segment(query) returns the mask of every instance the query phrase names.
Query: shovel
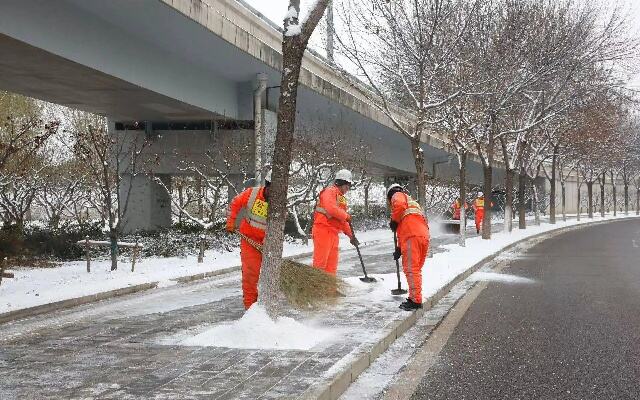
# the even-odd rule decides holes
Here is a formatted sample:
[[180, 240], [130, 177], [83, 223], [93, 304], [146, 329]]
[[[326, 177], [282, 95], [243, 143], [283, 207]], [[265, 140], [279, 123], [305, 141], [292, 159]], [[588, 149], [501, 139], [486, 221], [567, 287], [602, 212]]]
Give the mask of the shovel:
[[[392, 289], [391, 291], [392, 295], [399, 295], [406, 294], [408, 290], [402, 289], [401, 285], [400, 272], [400, 265], [399, 260], [395, 260], [396, 264], [396, 270], [398, 286], [397, 289]], [[397, 235], [395, 231], [393, 232], [394, 236], [394, 248], [398, 247], [397, 246]]]
[[[364, 276], [359, 278], [361, 281], [369, 283], [376, 282], [376, 279], [372, 277], [368, 277], [362, 257], [359, 249], [359, 245], [355, 245], [360, 262], [361, 263]], [[355, 233], [352, 226], [351, 222], [349, 220], [349, 226], [352, 232], [353, 237], [355, 238]]]

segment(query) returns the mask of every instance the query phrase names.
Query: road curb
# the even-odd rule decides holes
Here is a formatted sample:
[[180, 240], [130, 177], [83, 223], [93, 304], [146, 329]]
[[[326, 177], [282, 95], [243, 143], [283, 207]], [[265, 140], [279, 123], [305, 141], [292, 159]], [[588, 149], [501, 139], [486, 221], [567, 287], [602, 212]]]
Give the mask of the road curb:
[[298, 398], [302, 400], [337, 400], [357, 378], [364, 371], [374, 362], [376, 358], [387, 350], [390, 345], [408, 330], [428, 311], [453, 289], [453, 287], [468, 277], [482, 267], [504, 253], [527, 241], [535, 240], [551, 233], [561, 233], [579, 228], [613, 222], [635, 219], [638, 218], [630, 216], [604, 221], [594, 221], [562, 227], [530, 236], [519, 240], [508, 245], [496, 252], [484, 258], [465, 271], [459, 274], [432, 296], [428, 297], [423, 303], [423, 309], [412, 313], [405, 317], [388, 324], [381, 338], [372, 344], [367, 344], [370, 349], [361, 351], [341, 370], [323, 382], [313, 385]]
[[[0, 325], [5, 323], [27, 318], [56, 311], [60, 311], [78, 306], [140, 292], [157, 288], [159, 281], [121, 288], [89, 295], [21, 309], [4, 313], [0, 313]], [[242, 266], [235, 266], [207, 272], [170, 279], [172, 281], [184, 284], [225, 274], [240, 271]], [[296, 260], [312, 256], [313, 251], [286, 257], [286, 259]], [[381, 242], [381, 240], [371, 240], [373, 241], [363, 243], [363, 246], [375, 245]]]
[[151, 282], [137, 285], [94, 294], [71, 299], [64, 300], [8, 312], [0, 314], [0, 324], [55, 311], [66, 309], [111, 298], [118, 297], [147, 290], [157, 287], [158, 282]]

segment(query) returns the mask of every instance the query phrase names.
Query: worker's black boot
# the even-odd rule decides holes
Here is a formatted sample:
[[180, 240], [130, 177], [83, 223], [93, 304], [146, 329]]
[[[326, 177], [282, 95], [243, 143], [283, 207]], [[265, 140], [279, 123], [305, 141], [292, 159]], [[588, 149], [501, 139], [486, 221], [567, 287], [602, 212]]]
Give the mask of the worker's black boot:
[[422, 304], [413, 302], [411, 299], [407, 299], [406, 301], [400, 304], [399, 308], [400, 308], [406, 311], [413, 311], [422, 308]]

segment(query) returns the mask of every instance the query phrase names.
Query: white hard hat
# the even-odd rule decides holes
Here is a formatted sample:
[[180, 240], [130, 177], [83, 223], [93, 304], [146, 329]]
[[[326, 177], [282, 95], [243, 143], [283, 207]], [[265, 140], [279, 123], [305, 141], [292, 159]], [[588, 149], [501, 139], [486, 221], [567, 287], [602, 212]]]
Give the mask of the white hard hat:
[[271, 168], [266, 174], [264, 179], [266, 183], [271, 183], [272, 172]]
[[386, 195], [388, 199], [390, 194], [392, 190], [397, 189], [403, 190], [402, 186], [396, 183], [392, 184], [387, 188]]
[[479, 191], [477, 196], [479, 197], [483, 197], [484, 195], [482, 191]]
[[346, 169], [342, 169], [338, 171], [337, 172], [335, 176], [335, 180], [340, 180], [348, 182], [349, 184], [353, 184], [352, 172]]

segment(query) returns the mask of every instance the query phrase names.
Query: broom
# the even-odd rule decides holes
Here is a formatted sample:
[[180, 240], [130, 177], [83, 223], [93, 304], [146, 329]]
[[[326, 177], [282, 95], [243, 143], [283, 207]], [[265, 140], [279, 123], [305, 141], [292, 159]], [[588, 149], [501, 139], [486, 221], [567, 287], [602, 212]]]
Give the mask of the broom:
[[[341, 292], [345, 285], [342, 280], [317, 268], [314, 268], [305, 264], [288, 259], [283, 259], [280, 272], [280, 287], [287, 299], [294, 307], [303, 308], [316, 307], [323, 303], [328, 303], [343, 295]], [[262, 245], [254, 240], [241, 233], [236, 231], [238, 235], [258, 251], [262, 252]]]

